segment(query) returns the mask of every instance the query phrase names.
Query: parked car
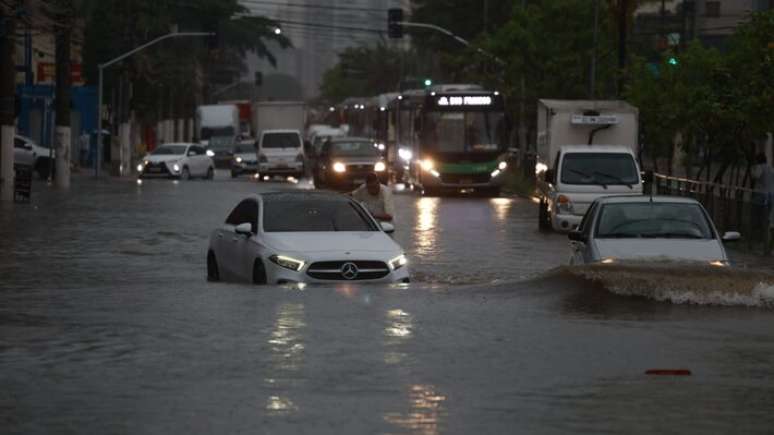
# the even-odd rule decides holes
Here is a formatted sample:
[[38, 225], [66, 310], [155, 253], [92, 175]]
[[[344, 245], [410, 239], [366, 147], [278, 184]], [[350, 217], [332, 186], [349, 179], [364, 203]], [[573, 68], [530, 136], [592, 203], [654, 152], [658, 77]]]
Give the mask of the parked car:
[[389, 178], [386, 163], [378, 146], [373, 140], [354, 137], [333, 137], [323, 145], [314, 170], [314, 176], [315, 186], [319, 187], [323, 186], [338, 189], [350, 189], [363, 184], [368, 173], [375, 172], [383, 183], [387, 183]]
[[234, 146], [232, 153], [233, 159], [231, 163], [231, 177], [235, 178], [243, 174], [253, 174], [257, 173], [257, 160], [254, 143], [250, 142], [251, 143], [244, 143]]
[[140, 178], [157, 177], [165, 177], [178, 178], [186, 180], [195, 177], [199, 177], [207, 179], [213, 179], [215, 166], [213, 161], [203, 146], [187, 143], [174, 143], [160, 146], [144, 157], [137, 167]]
[[379, 224], [362, 205], [346, 196], [332, 193], [296, 191], [258, 194], [244, 199], [230, 213], [221, 227], [212, 232], [207, 257], [207, 275], [209, 280], [223, 280], [249, 282], [260, 284], [359, 282], [409, 282], [409, 273], [406, 257], [401, 247], [387, 235], [395, 229], [388, 223]]
[[615, 263], [623, 261], [664, 260], [695, 262], [718, 266], [726, 266], [730, 263], [722, 242], [737, 241], [741, 235], [737, 232], [728, 232], [720, 237], [709, 215], [699, 202], [691, 198], [660, 196], [627, 196], [601, 197], [591, 204], [577, 229], [569, 233], [571, 252], [570, 264]]
[[47, 179], [52, 171], [55, 169], [55, 154], [53, 150], [39, 145], [32, 139], [21, 135], [15, 135], [14, 140], [14, 160], [16, 164], [30, 165], [38, 174], [41, 179]]
[[305, 156], [302, 138], [299, 130], [265, 130], [261, 133], [257, 149], [258, 165], [258, 172], [262, 175], [291, 175], [300, 178], [304, 177], [305, 167]]

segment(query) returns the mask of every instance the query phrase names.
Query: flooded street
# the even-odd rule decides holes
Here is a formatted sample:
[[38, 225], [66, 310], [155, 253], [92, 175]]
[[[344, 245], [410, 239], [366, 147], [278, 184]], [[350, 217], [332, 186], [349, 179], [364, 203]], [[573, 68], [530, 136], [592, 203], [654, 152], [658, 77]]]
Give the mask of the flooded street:
[[[220, 225], [238, 200], [255, 191], [310, 188], [309, 184], [259, 183], [218, 174], [215, 181], [99, 181], [77, 177], [69, 194], [55, 193], [43, 184], [35, 184], [32, 204], [0, 209], [0, 433], [69, 434], [405, 433], [410, 434], [473, 433], [771, 433], [774, 415], [774, 310], [767, 304], [696, 305], [657, 301], [638, 289], [634, 297], [605, 289], [598, 281], [561, 268], [570, 256], [566, 236], [537, 231], [537, 205], [521, 198], [423, 198], [411, 193], [396, 194], [396, 241], [405, 248], [413, 272], [410, 286], [262, 287], [205, 281], [205, 256], [210, 231]], [[736, 264], [768, 274], [772, 260], [735, 256]], [[649, 369], [688, 369], [691, 376], [649, 376]]]

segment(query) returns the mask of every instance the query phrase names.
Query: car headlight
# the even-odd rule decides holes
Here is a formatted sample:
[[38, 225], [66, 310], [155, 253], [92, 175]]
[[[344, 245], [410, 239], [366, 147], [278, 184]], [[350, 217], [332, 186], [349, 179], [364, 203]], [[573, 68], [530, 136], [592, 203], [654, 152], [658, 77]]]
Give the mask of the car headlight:
[[142, 164], [138, 164], [137, 169], [138, 172], [142, 172], [144, 169], [144, 165]]
[[607, 257], [601, 260], [602, 265], [603, 264], [612, 264], [616, 262], [616, 259], [612, 257]]
[[243, 161], [244, 160], [240, 157], [236, 157], [235, 161], [238, 163], [242, 163]]
[[346, 172], [346, 167], [343, 163], [339, 162], [335, 162], [333, 166], [334, 171], [338, 173], [341, 173]]
[[386, 170], [386, 165], [382, 162], [377, 162], [374, 167], [374, 170], [377, 172], [382, 172]]
[[173, 171], [178, 172], [180, 171], [180, 167], [179, 164], [175, 163], [172, 167]]
[[298, 260], [291, 257], [279, 255], [272, 255], [269, 259], [274, 263], [282, 267], [296, 272], [300, 271], [303, 267], [305, 263], [304, 261]]
[[535, 173], [538, 174], [539, 174], [548, 170], [548, 166], [546, 164], [542, 163], [537, 163], [535, 166]]
[[500, 171], [504, 171], [506, 170], [508, 166], [507, 162], [503, 161], [498, 164], [498, 168]]
[[413, 157], [413, 153], [411, 149], [403, 148], [398, 149], [398, 154], [400, 158], [407, 162], [411, 161]]
[[560, 211], [571, 212], [573, 211], [573, 205], [570, 199], [565, 195], [558, 195], [557, 200], [558, 208]]
[[435, 167], [434, 162], [430, 159], [426, 159], [419, 162], [420, 165], [423, 170], [428, 172], [432, 171]]
[[726, 267], [730, 265], [728, 261], [726, 260], [715, 260], [708, 263], [712, 266], [719, 267]]
[[408, 263], [408, 260], [405, 254], [401, 254], [401, 255], [389, 261], [390, 267], [391, 267], [393, 271], [399, 269], [404, 266]]
[[206, 152], [206, 155], [209, 157], [214, 157], [215, 155], [215, 153], [211, 150], [208, 149]]

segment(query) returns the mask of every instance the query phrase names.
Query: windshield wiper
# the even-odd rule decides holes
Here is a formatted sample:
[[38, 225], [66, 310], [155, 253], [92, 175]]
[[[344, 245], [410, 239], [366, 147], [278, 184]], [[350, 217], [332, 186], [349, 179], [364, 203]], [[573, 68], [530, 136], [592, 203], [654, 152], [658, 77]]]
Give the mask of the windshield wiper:
[[614, 180], [623, 185], [625, 185], [631, 189], [629, 190], [633, 189], [633, 188], [632, 184], [628, 183], [627, 184], [624, 180], [617, 176], [597, 171], [592, 172], [596, 175], [598, 175], [603, 176]]
[[590, 174], [577, 170], [569, 168], [564, 169], [575, 174], [587, 178], [591, 178], [595, 183], [593, 184], [597, 184], [601, 186], [605, 189], [607, 189], [607, 185], [598, 181], [597, 178]]

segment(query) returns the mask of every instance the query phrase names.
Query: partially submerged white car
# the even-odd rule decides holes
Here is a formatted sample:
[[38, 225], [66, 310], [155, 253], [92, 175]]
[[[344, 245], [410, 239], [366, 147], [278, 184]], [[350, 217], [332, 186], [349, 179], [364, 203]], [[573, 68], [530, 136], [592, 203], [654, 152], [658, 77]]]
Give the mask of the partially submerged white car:
[[140, 178], [159, 177], [179, 178], [185, 180], [195, 177], [213, 179], [215, 167], [214, 162], [203, 146], [187, 143], [172, 143], [160, 146], [144, 157], [137, 167]]
[[569, 233], [571, 249], [570, 264], [613, 263], [635, 261], [665, 261], [694, 262], [717, 266], [726, 266], [730, 263], [722, 242], [737, 241], [741, 235], [737, 232], [727, 232], [720, 238], [710, 217], [702, 205], [692, 198], [659, 196], [610, 196], [598, 199], [590, 206], [577, 229]]
[[212, 232], [207, 257], [207, 278], [212, 281], [224, 280], [262, 284], [323, 283], [346, 282], [401, 283], [409, 282], [407, 259], [401, 247], [388, 236], [395, 228], [390, 224], [377, 222], [362, 205], [346, 196], [328, 192], [278, 192], [253, 195], [241, 201], [229, 215], [221, 227]]

